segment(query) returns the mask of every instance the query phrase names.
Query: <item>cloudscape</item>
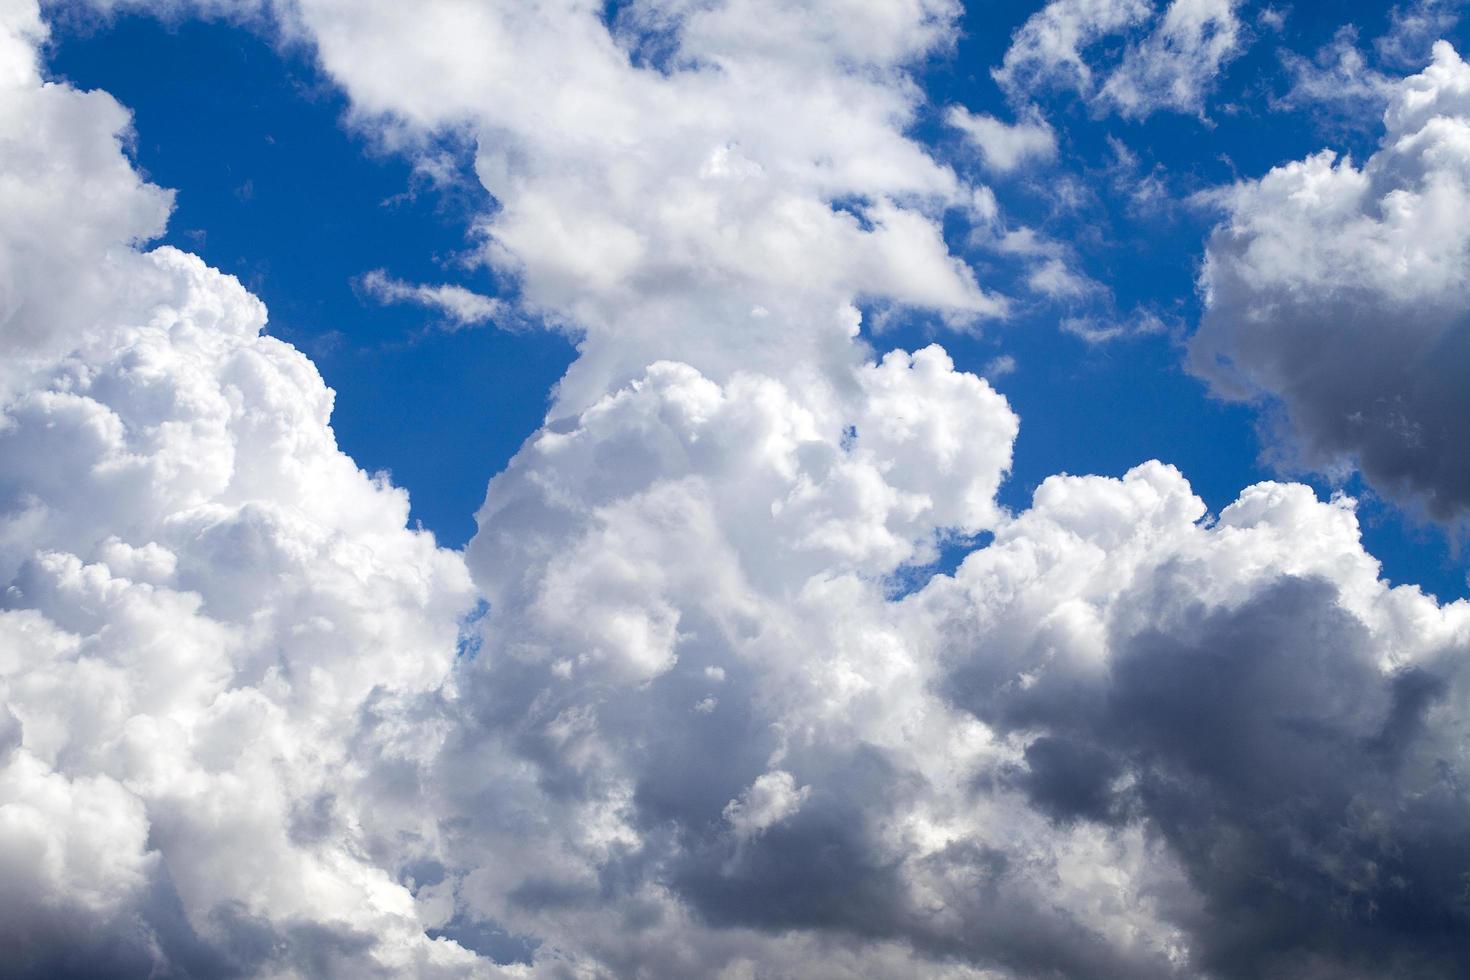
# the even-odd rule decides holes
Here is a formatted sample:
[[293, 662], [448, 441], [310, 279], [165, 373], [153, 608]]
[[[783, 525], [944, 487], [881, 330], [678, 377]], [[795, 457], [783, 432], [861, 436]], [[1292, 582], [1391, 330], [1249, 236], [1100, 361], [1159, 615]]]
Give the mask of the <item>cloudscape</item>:
[[0, 0], [0, 976], [22, 978], [1068, 978], [1452, 978], [1470, 976], [1470, 67], [1459, 0], [1319, 4], [1192, 0]]

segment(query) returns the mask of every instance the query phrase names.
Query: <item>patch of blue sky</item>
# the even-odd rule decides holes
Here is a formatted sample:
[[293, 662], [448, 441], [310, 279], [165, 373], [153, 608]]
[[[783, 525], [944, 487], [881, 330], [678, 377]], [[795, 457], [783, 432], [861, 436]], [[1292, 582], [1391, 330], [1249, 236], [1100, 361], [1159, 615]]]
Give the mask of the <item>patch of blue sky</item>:
[[542, 421], [551, 388], [570, 362], [573, 348], [563, 336], [546, 330], [498, 330], [492, 323], [451, 332], [434, 311], [411, 305], [382, 305], [358, 287], [362, 276], [377, 268], [408, 282], [454, 283], [492, 296], [513, 287], [465, 260], [472, 216], [492, 203], [469, 172], [466, 148], [444, 147], [461, 166], [460, 178], [442, 187], [416, 173], [408, 160], [382, 150], [345, 123], [346, 99], [316, 70], [308, 51], [285, 48], [231, 24], [202, 22], [167, 25], [148, 17], [120, 16], [105, 26], [83, 29], [66, 20], [55, 36], [48, 71], [84, 89], [104, 88], [134, 112], [136, 161], [154, 183], [177, 190], [176, 205], [165, 240], [236, 276], [270, 307], [269, 331], [308, 352], [337, 396], [333, 424], [340, 446], [368, 471], [385, 470], [411, 494], [412, 515], [447, 545], [460, 546], [472, 535], [486, 484]]

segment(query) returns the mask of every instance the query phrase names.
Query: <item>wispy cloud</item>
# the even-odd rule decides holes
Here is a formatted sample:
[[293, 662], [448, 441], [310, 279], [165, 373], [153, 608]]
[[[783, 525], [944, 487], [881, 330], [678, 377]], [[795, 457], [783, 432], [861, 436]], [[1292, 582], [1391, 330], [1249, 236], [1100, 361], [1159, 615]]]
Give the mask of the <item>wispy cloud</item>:
[[410, 283], [392, 276], [382, 269], [369, 272], [358, 279], [357, 284], [362, 293], [382, 304], [411, 304], [434, 310], [444, 317], [444, 324], [448, 329], [457, 330], [494, 322], [506, 314], [506, 305], [502, 300], [478, 293], [461, 286], [450, 284], [433, 285]]

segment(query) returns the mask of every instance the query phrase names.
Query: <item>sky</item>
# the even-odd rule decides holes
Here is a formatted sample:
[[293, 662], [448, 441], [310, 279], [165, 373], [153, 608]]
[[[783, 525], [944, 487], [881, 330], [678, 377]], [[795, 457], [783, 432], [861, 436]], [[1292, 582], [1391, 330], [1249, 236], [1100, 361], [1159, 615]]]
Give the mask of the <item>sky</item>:
[[[411, 493], [412, 514], [444, 544], [461, 548], [474, 532], [473, 516], [489, 477], [501, 469], [543, 417], [549, 391], [573, 355], [574, 337], [540, 328], [466, 330], [420, 306], [380, 303], [361, 283], [376, 269], [418, 281], [443, 280], [491, 296], [515, 286], [462, 259], [476, 213], [492, 205], [459, 146], [450, 185], [437, 185], [403, 155], [382, 152], [369, 135], [341, 125], [349, 102], [316, 65], [308, 47], [276, 44], [268, 27], [124, 12], [105, 21], [72, 15], [53, 38], [46, 69], [80, 88], [108, 90], [134, 113], [134, 162], [178, 198], [164, 241], [195, 252], [246, 283], [271, 309], [270, 330], [308, 352], [338, 396], [333, 428], [346, 452], [370, 471], [384, 470]], [[1159, 457], [1182, 467], [1214, 511], [1228, 504], [1240, 487], [1269, 476], [1249, 407], [1223, 403], [1180, 367], [1177, 332], [1199, 311], [1195, 287], [1202, 240], [1218, 215], [1183, 203], [1189, 196], [1327, 146], [1360, 154], [1372, 148], [1371, 114], [1352, 127], [1332, 112], [1271, 110], [1293, 84], [1281, 50], [1318, 51], [1349, 23], [1365, 38], [1393, 31], [1392, 8], [1367, 7], [1349, 19], [1305, 6], [1276, 29], [1257, 23], [1252, 31], [1282, 34], [1283, 43], [1251, 45], [1227, 65], [1225, 79], [1267, 105], [1229, 102], [1204, 115], [1158, 113], [1143, 119], [1092, 118], [1070, 98], [1053, 98], [1047, 108], [1067, 120], [1065, 173], [1081, 187], [1100, 179], [1112, 185], [1080, 214], [1058, 216], [1055, 189], [1043, 178], [1009, 175], [997, 187], [1012, 225], [1048, 228], [1078, 251], [1075, 272], [1107, 285], [1110, 296], [1026, 297], [1026, 269], [1006, 268], [976, 249], [968, 257], [1028, 303], [993, 332], [945, 336], [946, 347], [964, 369], [981, 372], [1002, 356], [1026, 368], [992, 379], [1027, 421], [1002, 500], [1020, 509], [1043, 478], [1059, 471], [1120, 475], [1140, 460]], [[918, 131], [982, 180], [988, 175], [941, 119], [949, 104], [1002, 115], [1008, 102], [986, 68], [1002, 60], [1010, 37], [1031, 12], [1027, 4], [990, 4], [961, 21], [953, 52], [924, 64], [921, 79], [932, 105]], [[1363, 499], [1366, 539], [1394, 582], [1415, 582], [1447, 599], [1466, 595], [1465, 569], [1451, 537], [1416, 511], [1382, 506], [1360, 482], [1293, 470], [1324, 494], [1343, 487]], [[1175, 328], [1120, 344], [1097, 345], [1056, 331], [1063, 319], [1120, 317], [1140, 305]], [[899, 315], [879, 346], [920, 346], [937, 338], [932, 324]], [[1151, 175], [1167, 197], [1148, 210], [1130, 209], [1129, 193]]]
[[1470, 320], [1470, 12], [1455, 0], [1323, 5], [1214, 0], [559, 1], [536, 5], [479, 0], [0, 0], [0, 868], [0, 954], [16, 977], [1455, 977], [1467, 973], [1470, 631]]

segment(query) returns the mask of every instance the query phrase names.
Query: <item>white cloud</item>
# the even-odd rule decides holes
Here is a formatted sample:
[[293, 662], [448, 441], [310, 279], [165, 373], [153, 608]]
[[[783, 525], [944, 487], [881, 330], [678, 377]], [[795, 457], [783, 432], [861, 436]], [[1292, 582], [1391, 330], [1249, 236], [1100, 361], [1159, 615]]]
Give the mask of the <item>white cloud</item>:
[[1148, 0], [1051, 0], [1016, 31], [1001, 66], [992, 73], [1002, 87], [1014, 91], [1024, 91], [1050, 84], [1068, 85], [1086, 93], [1094, 89], [1094, 71], [1084, 56], [1086, 50], [1102, 38], [1128, 30], [1147, 22], [1154, 10]]
[[1223, 396], [1274, 402], [1282, 416], [1275, 440], [1286, 463], [1333, 473], [1356, 465], [1378, 489], [1407, 501], [1421, 501], [1439, 518], [1455, 518], [1470, 505], [1470, 474], [1461, 463], [1467, 404], [1464, 306], [1470, 285], [1466, 262], [1470, 242], [1459, 216], [1470, 198], [1470, 70], [1448, 44], [1440, 43], [1431, 66], [1396, 85], [1385, 115], [1385, 131], [1378, 149], [1361, 168], [1327, 150], [1221, 193], [1227, 218], [1210, 239], [1203, 278], [1208, 311], [1191, 345], [1191, 364]]
[[1051, 257], [1034, 266], [1027, 278], [1027, 285], [1031, 290], [1053, 299], [1078, 298], [1099, 290], [1100, 285], [1088, 277], [1074, 270], [1063, 259]]
[[337, 450], [327, 421], [333, 397], [305, 356], [261, 332], [265, 309], [236, 282], [173, 248], [137, 249], [161, 230], [170, 195], [138, 179], [118, 144], [128, 116], [108, 96], [41, 83], [29, 45], [39, 36], [33, 5], [10, 3], [0, 12], [0, 46], [9, 51], [0, 97], [7, 135], [0, 154], [10, 217], [0, 234], [0, 282], [5, 283], [5, 374], [0, 399], [0, 695], [6, 706], [8, 750], [0, 764], [0, 842], [7, 960], [20, 975], [55, 975], [60, 969], [125, 976], [204, 956], [200, 970], [288, 973], [307, 958], [348, 971], [419, 972], [473, 962], [469, 952], [424, 937], [409, 892], [367, 853], [397, 848], [414, 826], [380, 797], [371, 805], [362, 760], [415, 758], [410, 746], [373, 721], [375, 710], [438, 687], [454, 661], [458, 621], [473, 599], [462, 561], [406, 527], [407, 497], [365, 475]]
[[1268, 5], [1261, 8], [1257, 15], [1257, 24], [1277, 34], [1284, 32], [1291, 8], [1280, 8]]
[[[29, 359], [62, 352], [92, 329], [101, 313], [132, 276], [147, 277], [146, 265], [132, 255], [129, 244], [160, 235], [172, 206], [172, 194], [141, 181], [118, 148], [130, 126], [128, 114], [105, 92], [82, 93], [62, 86], [39, 87], [35, 45], [47, 35], [33, 5], [11, 0], [0, 39], [0, 123], [9, 137], [0, 145], [0, 169], [10, 178], [0, 185], [0, 211], [7, 215], [0, 230], [0, 339], [8, 352], [0, 366], [0, 393], [8, 393], [25, 378]], [[75, 268], [65, 289], [56, 288], [46, 276], [57, 268]]]
[[987, 363], [983, 374], [989, 378], [999, 378], [1012, 374], [1017, 370], [1018, 366], [1014, 357], [1010, 355], [998, 355]]
[[1064, 241], [1044, 235], [1031, 227], [1023, 226], [1004, 230], [994, 229], [991, 234], [972, 236], [972, 244], [1006, 256], [1018, 257], [1027, 265], [1025, 281], [1030, 291], [1051, 300], [1075, 300], [1090, 296], [1108, 297], [1110, 292], [1107, 287], [1077, 269], [1078, 261], [1073, 249]]
[[[1101, 111], [1115, 111], [1127, 118], [1143, 118], [1161, 109], [1202, 115], [1205, 101], [1223, 67], [1239, 53], [1244, 43], [1244, 30], [1237, 13], [1241, 0], [1172, 0], [1158, 16], [1148, 0], [1053, 0], [1018, 28], [999, 68], [993, 73], [999, 84], [1020, 99], [1047, 87], [1073, 88]], [[1112, 60], [1101, 49], [1103, 40], [1121, 35], [1130, 36], [1120, 59]], [[1137, 35], [1144, 24], [1150, 26], [1147, 35]]]
[[[577, 411], [662, 357], [687, 362], [721, 381], [740, 368], [781, 375], [791, 364], [844, 373], [850, 365], [851, 300], [858, 295], [935, 309], [959, 324], [999, 316], [1005, 309], [944, 246], [940, 220], [946, 208], [969, 212], [978, 194], [903, 134], [920, 98], [903, 69], [944, 40], [958, 10], [950, 3], [912, 0], [813, 7], [773, 2], [739, 9], [725, 5], [639, 4], [627, 15], [647, 21], [632, 35], [653, 37], [667, 48], [667, 72], [634, 64], [593, 7], [555, 3], [530, 12], [494, 4], [473, 8], [439, 0], [414, 6], [311, 0], [298, 6], [302, 28], [315, 36], [323, 66], [345, 87], [362, 125], [408, 143], [440, 127], [466, 127], [482, 136], [475, 170], [500, 206], [481, 221], [485, 258], [518, 278], [528, 306], [584, 334], [581, 358], [558, 389], [559, 411]], [[752, 319], [756, 305], [771, 315]]]
[[1290, 52], [1282, 53], [1283, 62], [1292, 79], [1291, 89], [1276, 103], [1284, 109], [1325, 105], [1341, 109], [1352, 119], [1366, 122], [1374, 120], [1393, 93], [1395, 81], [1369, 66], [1357, 43], [1357, 31], [1350, 26], [1339, 30], [1331, 42], [1320, 49], [1311, 60]]
[[762, 774], [738, 800], [731, 800], [723, 809], [723, 815], [738, 837], [750, 838], [795, 814], [811, 792], [810, 787], [797, 787], [791, 773], [776, 770]]
[[986, 166], [992, 170], [1002, 173], [1010, 172], [1029, 160], [1046, 161], [1056, 157], [1057, 147], [1055, 133], [1045, 120], [1036, 116], [1025, 121], [1009, 124], [987, 114], [974, 114], [959, 106], [952, 106], [944, 116], [949, 125], [962, 131], [968, 139], [979, 151]]
[[1408, 69], [1417, 69], [1431, 57], [1433, 43], [1449, 35], [1460, 19], [1465, 6], [1464, 0], [1412, 0], [1412, 2], [1397, 4], [1391, 9], [1389, 27], [1384, 35], [1374, 40], [1374, 48], [1378, 56], [1390, 66]]
[[1172, 0], [1149, 35], [1126, 52], [1122, 62], [1104, 83], [1098, 95], [1125, 117], [1140, 118], [1162, 109], [1203, 114], [1205, 99], [1222, 68], [1240, 52], [1242, 44], [1242, 26], [1236, 14], [1241, 0]]
[[502, 301], [453, 284], [426, 285], [409, 283], [391, 276], [380, 269], [367, 273], [358, 280], [359, 287], [370, 297], [382, 303], [409, 303], [437, 310], [444, 316], [450, 329], [461, 329], [491, 322], [504, 315], [506, 311]]
[[1091, 345], [1123, 338], [1145, 336], [1167, 333], [1169, 326], [1157, 313], [1143, 309], [1139, 309], [1126, 316], [1112, 315], [1098, 315], [1069, 317], [1062, 320], [1060, 326], [1063, 331], [1079, 337]]
[[1433, 43], [1447, 35], [1458, 21], [1464, 5], [1463, 0], [1417, 0], [1412, 4], [1394, 6], [1389, 12], [1389, 28], [1369, 46], [1360, 46], [1358, 27], [1347, 23], [1310, 59], [1286, 50], [1280, 55], [1293, 83], [1287, 93], [1272, 104], [1285, 109], [1324, 108], [1336, 112], [1347, 125], [1369, 127], [1379, 124], [1384, 107], [1396, 96], [1400, 80], [1386, 71], [1418, 70], [1431, 59]]

